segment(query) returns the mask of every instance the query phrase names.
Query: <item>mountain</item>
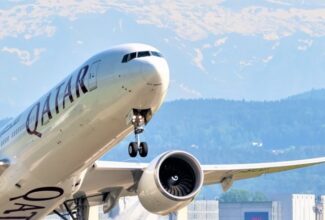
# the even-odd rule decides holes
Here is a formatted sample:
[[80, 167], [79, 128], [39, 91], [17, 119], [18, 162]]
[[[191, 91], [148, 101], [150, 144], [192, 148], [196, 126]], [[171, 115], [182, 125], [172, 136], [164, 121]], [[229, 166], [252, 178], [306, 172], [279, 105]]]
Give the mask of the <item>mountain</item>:
[[316, 100], [325, 101], [325, 89], [313, 89], [313, 90], [303, 93], [289, 97], [288, 99], [293, 100]]
[[[308, 152], [298, 155], [294, 153], [307, 146], [314, 147], [325, 145], [325, 114], [323, 110], [325, 106], [325, 102], [320, 100], [295, 100], [287, 99], [282, 101], [272, 102], [257, 102], [214, 100], [183, 100], [166, 103], [148, 126], [144, 135], [150, 144], [150, 145], [159, 146], [161, 150], [167, 150], [171, 148], [189, 149], [194, 152], [198, 150], [203, 151], [216, 151], [219, 155], [228, 152], [245, 150], [253, 153], [257, 151], [267, 153], [252, 159], [257, 162], [266, 160], [272, 155], [276, 159], [284, 156], [297, 157], [302, 158], [306, 156], [316, 156], [316, 153]], [[239, 155], [232, 155], [232, 158], [221, 157], [218, 162], [247, 162], [246, 158]], [[209, 157], [210, 155], [201, 154], [200, 157], [207, 162], [215, 162], [214, 158]]]

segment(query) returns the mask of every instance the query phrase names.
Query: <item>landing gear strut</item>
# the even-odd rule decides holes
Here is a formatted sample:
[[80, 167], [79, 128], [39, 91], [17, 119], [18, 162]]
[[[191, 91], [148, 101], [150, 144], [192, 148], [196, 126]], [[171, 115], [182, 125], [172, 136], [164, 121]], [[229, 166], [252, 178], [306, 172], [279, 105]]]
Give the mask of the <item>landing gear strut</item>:
[[63, 220], [70, 220], [68, 219], [77, 220], [89, 220], [89, 205], [87, 197], [80, 197], [75, 199], [67, 201], [63, 203], [63, 208], [64, 206], [66, 212], [65, 214], [58, 212], [60, 211], [54, 210], [53, 212]]
[[144, 127], [146, 122], [146, 118], [141, 114], [136, 114], [132, 116], [132, 123], [134, 127], [135, 141], [130, 143], [128, 149], [129, 155], [136, 158], [138, 151], [141, 157], [146, 157], [148, 153], [148, 146], [146, 142], [141, 142], [140, 139], [140, 134], [144, 132]]

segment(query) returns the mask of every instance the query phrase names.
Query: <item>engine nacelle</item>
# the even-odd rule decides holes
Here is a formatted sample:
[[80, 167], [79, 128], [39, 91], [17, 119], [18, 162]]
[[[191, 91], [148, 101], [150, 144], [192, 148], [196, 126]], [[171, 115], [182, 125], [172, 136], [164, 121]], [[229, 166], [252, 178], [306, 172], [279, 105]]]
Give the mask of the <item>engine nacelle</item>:
[[139, 182], [137, 191], [140, 202], [148, 211], [157, 214], [164, 215], [178, 210], [188, 205], [199, 192], [203, 184], [203, 172], [199, 162], [195, 157], [188, 153], [181, 151], [170, 151], [172, 152], [167, 152], [155, 158], [144, 172]]

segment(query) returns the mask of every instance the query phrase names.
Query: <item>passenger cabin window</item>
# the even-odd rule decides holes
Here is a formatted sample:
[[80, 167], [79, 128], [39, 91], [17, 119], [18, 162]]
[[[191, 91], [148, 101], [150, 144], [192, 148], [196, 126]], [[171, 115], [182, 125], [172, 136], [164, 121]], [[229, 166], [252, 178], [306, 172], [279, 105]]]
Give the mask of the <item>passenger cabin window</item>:
[[156, 51], [138, 51], [140, 52], [135, 52], [128, 54], [124, 55], [122, 61], [122, 63], [126, 63], [136, 58], [145, 57], [150, 56], [163, 57], [162, 54]]

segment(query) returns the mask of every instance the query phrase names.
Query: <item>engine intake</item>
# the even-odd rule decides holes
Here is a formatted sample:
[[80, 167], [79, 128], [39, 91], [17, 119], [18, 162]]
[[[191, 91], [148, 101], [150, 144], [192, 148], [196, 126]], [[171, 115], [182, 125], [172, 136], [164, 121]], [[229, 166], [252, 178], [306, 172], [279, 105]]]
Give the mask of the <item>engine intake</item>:
[[193, 192], [195, 185], [196, 178], [195, 176], [195, 172], [189, 163], [182, 159], [173, 157], [165, 159], [161, 165], [159, 171], [159, 179], [164, 189], [170, 194], [174, 196], [186, 196]]
[[170, 151], [159, 156], [151, 162], [148, 168], [144, 172], [140, 180], [138, 187], [138, 195], [141, 203], [147, 210], [153, 213], [164, 215], [177, 210], [189, 204], [197, 194], [203, 185], [203, 173], [200, 164], [195, 157], [188, 153], [181, 151]]

